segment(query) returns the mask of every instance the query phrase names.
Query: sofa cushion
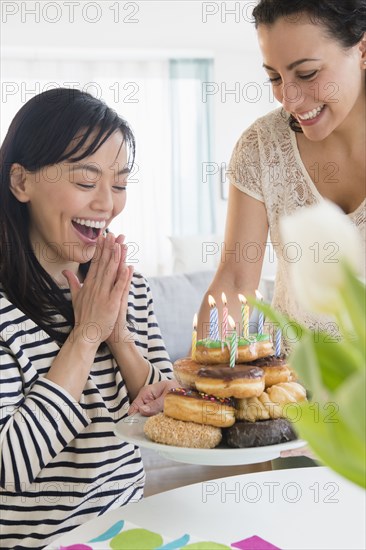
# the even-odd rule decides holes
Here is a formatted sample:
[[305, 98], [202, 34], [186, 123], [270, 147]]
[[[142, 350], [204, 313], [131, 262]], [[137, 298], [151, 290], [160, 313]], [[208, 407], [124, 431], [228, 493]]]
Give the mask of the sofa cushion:
[[154, 301], [154, 310], [157, 317], [164, 341], [172, 362], [179, 358], [187, 356], [191, 344], [192, 326], [194, 314], [198, 311], [204, 294], [213, 278], [215, 271], [208, 271], [196, 272], [149, 278], [149, 283], [152, 293]]

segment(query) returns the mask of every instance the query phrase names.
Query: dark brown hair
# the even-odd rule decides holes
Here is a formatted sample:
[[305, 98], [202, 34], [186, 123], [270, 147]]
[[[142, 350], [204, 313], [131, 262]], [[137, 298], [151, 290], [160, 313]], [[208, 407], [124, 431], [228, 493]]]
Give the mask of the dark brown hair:
[[[13, 120], [0, 150], [0, 283], [9, 300], [54, 339], [60, 343], [65, 341], [68, 334], [54, 327], [54, 313], [60, 313], [71, 327], [75, 324], [72, 305], [63, 292], [39, 263], [32, 249], [29, 237], [29, 217], [27, 205], [17, 200], [10, 189], [10, 172], [12, 164], [19, 163], [28, 171], [33, 172], [68, 159], [72, 162], [78, 161], [91, 155], [116, 131], [120, 130], [129, 151], [129, 163], [131, 168], [134, 161], [135, 151], [135, 140], [129, 125], [113, 110], [102, 101], [87, 93], [74, 89], [58, 88], [47, 91], [36, 96], [23, 105]], [[72, 140], [82, 134], [82, 139], [76, 140], [75, 147], [70, 147]], [[81, 267], [85, 274], [90, 266], [88, 262]]]

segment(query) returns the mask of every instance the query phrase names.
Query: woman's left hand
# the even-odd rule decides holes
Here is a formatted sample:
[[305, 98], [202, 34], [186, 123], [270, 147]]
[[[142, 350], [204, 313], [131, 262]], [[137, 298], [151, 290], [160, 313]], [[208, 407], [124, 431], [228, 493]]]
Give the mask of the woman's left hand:
[[151, 416], [157, 414], [163, 410], [164, 399], [167, 392], [174, 387], [179, 387], [179, 383], [175, 380], [162, 380], [162, 381], [149, 385], [145, 386], [141, 389], [129, 408], [128, 414], [131, 415], [138, 413], [142, 414], [144, 416]]
[[126, 265], [127, 247], [124, 243], [125, 235], [119, 235], [115, 242], [121, 246], [121, 256], [116, 278], [125, 281], [125, 287], [121, 299], [119, 311], [115, 325], [110, 335], [106, 341], [107, 345], [111, 348], [124, 342], [133, 342], [133, 336], [127, 326], [127, 316], [128, 298], [133, 272], [133, 266]]

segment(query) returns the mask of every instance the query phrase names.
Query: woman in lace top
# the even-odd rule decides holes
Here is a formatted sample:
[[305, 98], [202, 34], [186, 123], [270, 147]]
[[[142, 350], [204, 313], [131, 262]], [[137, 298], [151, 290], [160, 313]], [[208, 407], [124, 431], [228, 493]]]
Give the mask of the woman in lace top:
[[[279, 231], [279, 220], [283, 216], [319, 202], [326, 198], [337, 204], [357, 227], [365, 240], [365, 80], [366, 58], [366, 0], [281, 0], [260, 0], [253, 12], [263, 59], [263, 66], [271, 81], [275, 97], [283, 106], [260, 119], [245, 131], [236, 144], [229, 167], [230, 186], [225, 239], [225, 251], [241, 250], [240, 258], [231, 253], [222, 257], [220, 265], [207, 293], [215, 296], [218, 304], [224, 290], [236, 320], [240, 320], [238, 293], [253, 294], [259, 284], [268, 231], [278, 259], [273, 305], [280, 311], [312, 328], [332, 329], [326, 318], [320, 319], [301, 309], [294, 298], [289, 277], [289, 265], [302, 253], [295, 243], [283, 243]], [[336, 261], [337, 243], [328, 243], [324, 246], [314, 243], [314, 261]], [[206, 295], [202, 303], [198, 326], [204, 327], [209, 315]], [[258, 260], [243, 253], [251, 247], [255, 248]]]

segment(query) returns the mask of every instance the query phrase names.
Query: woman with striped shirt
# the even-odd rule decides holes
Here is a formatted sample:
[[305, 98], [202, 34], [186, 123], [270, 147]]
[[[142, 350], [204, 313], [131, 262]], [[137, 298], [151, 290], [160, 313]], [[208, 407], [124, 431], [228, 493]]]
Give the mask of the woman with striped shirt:
[[13, 120], [0, 152], [1, 170], [0, 195], [0, 359], [1, 363], [0, 468], [0, 547], [5, 548], [42, 548], [59, 536], [93, 517], [142, 497], [145, 477], [139, 449], [114, 437], [114, 425], [127, 415], [131, 403], [145, 385], [171, 378], [171, 366], [154, 313], [151, 292], [145, 279], [126, 265], [125, 237], [104, 233], [110, 223], [125, 207], [128, 174], [134, 161], [134, 137], [127, 123], [101, 101], [79, 90], [55, 89], [36, 96], [24, 105]]

